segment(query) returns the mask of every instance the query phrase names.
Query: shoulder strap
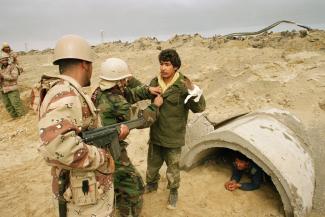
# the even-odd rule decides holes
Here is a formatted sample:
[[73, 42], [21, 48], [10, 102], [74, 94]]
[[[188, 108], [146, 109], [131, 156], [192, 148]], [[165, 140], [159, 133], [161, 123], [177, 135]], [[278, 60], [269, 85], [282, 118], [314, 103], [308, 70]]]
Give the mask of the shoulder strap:
[[81, 86], [72, 78], [68, 76], [62, 75], [50, 75], [44, 74], [42, 77], [42, 79], [51, 79], [56, 78], [61, 79], [68, 82], [68, 83], [76, 89], [79, 94], [83, 97], [87, 104], [90, 109], [91, 112], [94, 117], [98, 116], [95, 114], [96, 109], [90, 98], [81, 90]]
[[96, 109], [93, 103], [89, 97], [81, 90], [81, 86], [72, 78], [68, 76], [60, 75], [57, 76], [57, 77], [62, 79], [68, 82], [73, 86], [84, 99], [89, 107], [91, 112], [93, 116], [97, 116], [95, 112], [96, 110]]
[[98, 107], [98, 102], [99, 104], [98, 100], [102, 95], [102, 90], [101, 92], [100, 87], [97, 87], [93, 93], [92, 94], [91, 99], [96, 108]]
[[30, 96], [30, 105], [34, 111], [40, 115], [39, 113], [40, 111], [40, 107], [49, 89], [56, 84], [61, 80], [57, 78], [44, 78], [42, 77], [40, 81], [32, 88]]

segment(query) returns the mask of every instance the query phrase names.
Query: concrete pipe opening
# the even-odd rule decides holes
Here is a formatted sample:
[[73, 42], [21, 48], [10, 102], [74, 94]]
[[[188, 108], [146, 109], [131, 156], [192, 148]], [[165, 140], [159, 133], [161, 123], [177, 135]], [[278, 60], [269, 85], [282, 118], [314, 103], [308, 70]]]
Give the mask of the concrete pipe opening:
[[308, 144], [300, 121], [288, 112], [276, 109], [268, 109], [233, 118], [229, 121], [225, 121], [224, 124], [213, 124], [209, 122], [205, 116], [201, 115], [194, 118], [188, 126], [186, 138], [186, 144], [183, 148], [180, 164], [181, 168], [188, 170], [196, 166], [218, 149], [225, 148], [240, 152], [259, 165], [268, 176], [270, 176], [281, 198], [286, 217], [306, 217], [311, 210], [315, 184], [315, 176], [313, 163], [309, 153]]
[[[255, 212], [263, 216], [280, 216], [284, 216], [284, 209], [282, 201], [278, 192], [271, 178], [268, 174], [263, 171], [262, 174], [260, 186], [258, 188], [259, 190], [254, 193], [249, 192], [245, 193], [243, 192], [239, 194], [235, 193], [224, 193], [223, 197], [230, 201], [236, 200], [239, 195], [238, 202], [242, 201], [240, 196], [246, 194], [250, 199], [251, 204], [258, 207], [264, 207], [265, 211], [264, 215], [260, 210], [256, 209], [255, 208]], [[220, 177], [223, 177], [224, 181], [220, 183], [220, 179], [216, 179], [216, 183], [218, 183], [222, 185], [232, 177], [232, 170], [235, 164], [235, 159], [241, 155], [243, 153], [227, 148], [217, 147], [219, 148], [213, 148], [207, 149], [201, 152], [199, 156], [198, 154], [197, 165], [200, 166], [211, 168], [211, 165], [218, 172]], [[248, 179], [248, 174], [244, 173], [240, 180], [240, 183], [249, 183], [253, 180]], [[238, 210], [243, 210], [243, 215], [250, 216], [245, 207], [240, 207], [242, 208]], [[252, 162], [260, 167], [257, 163], [252, 160]], [[264, 196], [265, 198], [261, 200]]]

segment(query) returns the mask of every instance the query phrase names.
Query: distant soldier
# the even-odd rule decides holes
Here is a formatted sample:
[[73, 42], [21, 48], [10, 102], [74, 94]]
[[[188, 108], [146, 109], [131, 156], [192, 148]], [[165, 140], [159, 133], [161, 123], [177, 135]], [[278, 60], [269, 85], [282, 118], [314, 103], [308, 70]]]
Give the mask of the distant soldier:
[[1, 51], [9, 55], [9, 63], [11, 64], [15, 64], [17, 67], [19, 71], [19, 73], [22, 73], [23, 72], [23, 68], [19, 65], [17, 55], [15, 52], [13, 52], [11, 48], [7, 42], [4, 42], [2, 46], [2, 47]]
[[[98, 87], [93, 94], [92, 99], [95, 105], [99, 110], [102, 122], [104, 126], [118, 123], [128, 121], [131, 119], [131, 104], [141, 99], [141, 96], [145, 96], [150, 93], [157, 94], [159, 88], [142, 86], [140, 82], [133, 78], [128, 66], [127, 63], [120, 59], [116, 58], [109, 58], [102, 64], [101, 69], [100, 82]], [[128, 144], [120, 138], [121, 155], [119, 159], [115, 161], [116, 170], [114, 176], [114, 185], [116, 196], [116, 205], [119, 211], [120, 217], [126, 217], [130, 216], [135, 217], [139, 217], [142, 208], [144, 187], [143, 181], [141, 176], [132, 163], [127, 154], [126, 148]], [[158, 94], [155, 98], [152, 104], [142, 111], [142, 114], [146, 121], [145, 125], [141, 127], [147, 127], [153, 123], [157, 118], [160, 106], [162, 105], [163, 101], [162, 97]], [[131, 84], [127, 83], [131, 78]], [[130, 89], [130, 87], [137, 87], [134, 89]]]
[[189, 110], [195, 113], [204, 111], [205, 107], [205, 100], [202, 94], [202, 90], [198, 86], [193, 84], [190, 80], [178, 71], [181, 66], [181, 61], [177, 52], [172, 49], [161, 50], [158, 58], [160, 63], [160, 74], [151, 81], [150, 86], [160, 86], [162, 90], [162, 96], [164, 99], [164, 104], [160, 107], [160, 111], [158, 119], [150, 128], [149, 148], [147, 157], [146, 192], [156, 191], [158, 187], [158, 182], [160, 178], [159, 171], [164, 162], [166, 162], [167, 168], [167, 175], [168, 185], [167, 187], [170, 191], [167, 208], [172, 209], [176, 208], [178, 197], [178, 189], [180, 185], [180, 173], [179, 162], [181, 154], [181, 147], [185, 145], [185, 133]]
[[114, 191], [113, 182], [114, 162], [109, 151], [85, 143], [79, 136], [81, 132], [102, 126], [95, 108], [90, 98], [83, 92], [82, 87], [89, 86], [92, 73], [93, 54], [90, 45], [82, 38], [75, 35], [68, 35], [61, 38], [57, 43], [54, 50], [54, 60], [53, 64], [59, 66], [60, 75], [54, 76], [43, 76], [44, 89], [41, 92], [41, 104], [39, 114], [39, 131], [41, 143], [39, 150], [45, 160], [52, 168], [51, 174], [53, 178], [52, 185], [52, 190], [55, 204], [58, 208], [60, 217], [89, 217], [93, 216], [100, 217], [104, 217], [113, 216], [113, 211]]
[[0, 61], [1, 66], [0, 73], [0, 83], [1, 89], [0, 87], [1, 93], [2, 91], [1, 97], [6, 109], [13, 119], [14, 118], [20, 117], [25, 114], [25, 110], [20, 98], [20, 94], [18, 88], [18, 83], [17, 85], [19, 75], [19, 71], [16, 65], [9, 62], [9, 55], [6, 53], [2, 52], [1, 54]]

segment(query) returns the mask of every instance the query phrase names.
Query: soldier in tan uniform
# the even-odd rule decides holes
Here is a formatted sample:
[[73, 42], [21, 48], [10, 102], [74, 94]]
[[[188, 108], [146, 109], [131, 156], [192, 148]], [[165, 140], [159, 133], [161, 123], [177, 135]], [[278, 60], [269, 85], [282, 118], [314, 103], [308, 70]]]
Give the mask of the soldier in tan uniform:
[[10, 46], [7, 42], [4, 42], [2, 46], [1, 52], [2, 51], [4, 53], [8, 54], [9, 58], [9, 63], [11, 64], [15, 64], [17, 68], [19, 71], [19, 73], [22, 73], [23, 72], [23, 68], [19, 65], [17, 55], [17, 53], [13, 52], [13, 51]]
[[[114, 171], [114, 163], [111, 154], [106, 150], [84, 143], [79, 135], [83, 131], [101, 126], [96, 110], [90, 98], [83, 92], [82, 87], [89, 86], [92, 73], [92, 52], [88, 43], [81, 37], [74, 35], [68, 35], [63, 37], [58, 41], [54, 50], [54, 64], [59, 66], [60, 75], [56, 76], [43, 76], [43, 82], [47, 84], [48, 88], [46, 94], [41, 94], [41, 104], [39, 114], [39, 131], [41, 143], [39, 151], [49, 166], [52, 166], [52, 191], [55, 197], [54, 205], [59, 207], [59, 216], [78, 217], [89, 217], [93, 216], [100, 217], [106, 217], [113, 216], [113, 209], [114, 191], [112, 175]], [[121, 138], [125, 137], [128, 133], [121, 127], [120, 134]], [[62, 186], [63, 183], [67, 184]]]
[[20, 94], [18, 88], [18, 83], [17, 85], [19, 75], [19, 71], [17, 66], [16, 65], [9, 62], [10, 56], [6, 53], [2, 52], [0, 58], [0, 65], [1, 63], [0, 72], [0, 85], [1, 97], [6, 109], [13, 119], [14, 118], [20, 117], [25, 114], [25, 110], [20, 98]]

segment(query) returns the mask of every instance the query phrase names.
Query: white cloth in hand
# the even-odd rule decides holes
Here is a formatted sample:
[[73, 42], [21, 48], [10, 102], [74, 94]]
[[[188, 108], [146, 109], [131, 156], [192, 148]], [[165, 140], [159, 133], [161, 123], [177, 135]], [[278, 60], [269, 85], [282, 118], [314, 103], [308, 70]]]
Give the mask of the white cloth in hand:
[[186, 104], [191, 97], [195, 97], [194, 100], [194, 102], [198, 102], [200, 99], [203, 92], [203, 90], [201, 90], [198, 86], [194, 84], [194, 86], [193, 84], [194, 88], [193, 90], [189, 90], [188, 88], [188, 92], [189, 94], [184, 101], [184, 104]]

